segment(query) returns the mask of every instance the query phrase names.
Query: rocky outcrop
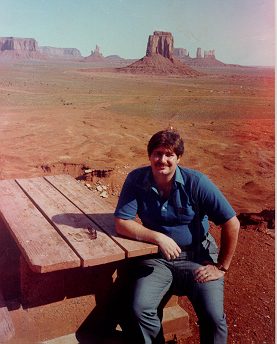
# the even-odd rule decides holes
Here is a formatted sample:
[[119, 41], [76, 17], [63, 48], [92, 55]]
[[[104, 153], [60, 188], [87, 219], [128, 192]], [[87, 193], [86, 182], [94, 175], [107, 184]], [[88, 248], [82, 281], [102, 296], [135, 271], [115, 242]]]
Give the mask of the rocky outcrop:
[[202, 58], [202, 53], [201, 48], [197, 48], [196, 54], [196, 58]]
[[172, 35], [170, 32], [156, 31], [151, 35], [150, 35], [148, 40], [146, 52], [146, 56], [126, 67], [116, 69], [121, 72], [142, 74], [161, 75], [172, 75], [193, 76], [197, 76], [201, 74], [188, 66], [181, 62], [173, 56], [174, 46], [174, 40]]
[[189, 57], [189, 51], [188, 53], [187, 49], [183, 48], [174, 48], [173, 51], [173, 55], [176, 57], [181, 58], [185, 58]]
[[189, 52], [187, 52], [187, 55], [182, 55], [180, 54], [180, 50], [184, 48], [177, 48], [173, 50], [173, 56], [185, 63], [189, 66], [194, 67], [222, 67], [226, 66], [226, 64], [216, 59], [215, 54], [215, 50], [210, 50], [204, 51], [204, 57], [202, 54], [202, 50], [201, 48], [197, 48], [196, 53], [196, 57], [194, 58], [189, 56]]
[[0, 51], [21, 51], [36, 52], [38, 49], [38, 45], [36, 40], [32, 38], [25, 38], [5, 37], [1, 37], [0, 40]]
[[82, 58], [82, 56], [79, 50], [75, 48], [60, 48], [45, 46], [40, 46], [38, 49], [40, 53], [41, 53], [51, 58], [58, 58], [75, 59]]
[[242, 229], [250, 229], [259, 231], [270, 235], [275, 238], [275, 209], [265, 209], [258, 213], [240, 213], [238, 216], [241, 226]]
[[79, 50], [75, 48], [60, 48], [43, 46], [39, 47], [37, 41], [32, 38], [0, 37], [0, 58], [9, 60], [10, 59], [43, 59], [54, 58], [75, 59], [82, 58], [81, 54]]
[[203, 73], [198, 72], [181, 62], [176, 59], [169, 59], [162, 56], [162, 55], [157, 54], [152, 56], [146, 56], [139, 60], [128, 66], [123, 68], [119, 68], [118, 71], [136, 74], [162, 75], [174, 75], [191, 76], [191, 77], [200, 75]]
[[91, 52], [91, 55], [88, 56], [83, 59], [86, 61], [101, 61], [105, 59], [101, 52], [100, 53], [100, 48], [97, 44], [94, 51], [93, 49]]
[[26, 38], [6, 37], [0, 37], [0, 58], [3, 59], [42, 59], [46, 58], [38, 51], [38, 44], [36, 40], [32, 38]]
[[204, 51], [204, 58], [210, 58], [215, 59], [215, 50], [207, 50], [209, 51]]
[[158, 54], [162, 56], [170, 59], [173, 55], [173, 50], [174, 42], [172, 34], [170, 32], [156, 31], [153, 33], [154, 34], [149, 36], [146, 52], [146, 56], [152, 56], [156, 54]]

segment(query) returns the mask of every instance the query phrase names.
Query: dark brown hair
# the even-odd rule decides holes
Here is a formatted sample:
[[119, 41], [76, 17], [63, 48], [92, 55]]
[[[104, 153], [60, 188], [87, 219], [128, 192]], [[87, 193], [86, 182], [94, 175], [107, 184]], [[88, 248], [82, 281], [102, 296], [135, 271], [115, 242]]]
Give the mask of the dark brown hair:
[[153, 135], [149, 141], [148, 144], [147, 148], [148, 156], [151, 156], [152, 152], [157, 148], [161, 146], [165, 147], [171, 150], [179, 157], [184, 153], [184, 143], [178, 132], [174, 129], [170, 128], [171, 129], [166, 129], [158, 132]]

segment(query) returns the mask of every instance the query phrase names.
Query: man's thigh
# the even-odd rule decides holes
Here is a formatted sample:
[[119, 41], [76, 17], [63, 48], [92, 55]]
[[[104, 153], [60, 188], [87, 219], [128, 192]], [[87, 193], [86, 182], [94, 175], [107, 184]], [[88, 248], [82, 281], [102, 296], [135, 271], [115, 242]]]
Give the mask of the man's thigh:
[[170, 288], [172, 283], [173, 278], [172, 273], [170, 269], [164, 259], [148, 259], [140, 262], [136, 268], [135, 276], [135, 280], [133, 292], [134, 303], [144, 308], [153, 309], [157, 309], [161, 301]]
[[198, 311], [203, 310], [208, 313], [221, 317], [224, 313], [223, 305], [224, 291], [224, 280], [223, 278], [213, 281], [202, 283], [196, 282], [194, 278], [194, 271], [202, 265], [194, 262], [188, 261], [185, 261], [175, 264], [174, 275], [174, 292], [178, 295], [187, 295], [193, 304], [194, 308]]

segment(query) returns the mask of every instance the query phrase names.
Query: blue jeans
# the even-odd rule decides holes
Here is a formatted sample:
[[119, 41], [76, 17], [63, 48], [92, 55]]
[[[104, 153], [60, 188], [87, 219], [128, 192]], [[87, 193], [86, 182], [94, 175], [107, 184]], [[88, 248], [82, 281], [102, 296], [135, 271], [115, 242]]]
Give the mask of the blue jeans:
[[193, 273], [201, 264], [191, 260], [186, 252], [182, 252], [178, 258], [172, 261], [167, 261], [158, 255], [153, 258], [147, 258], [139, 261], [135, 271], [135, 281], [133, 286], [132, 301], [132, 309], [133, 315], [138, 326], [138, 330], [137, 335], [141, 338], [138, 342], [147, 344], [158, 343], [163, 343], [163, 339], [161, 324], [161, 318], [158, 311], [159, 306], [166, 295], [167, 294], [186, 295], [191, 302], [199, 319], [200, 337], [201, 344], [223, 344], [227, 343], [227, 326], [223, 306], [224, 278], [204, 283], [199, 283], [195, 282]]

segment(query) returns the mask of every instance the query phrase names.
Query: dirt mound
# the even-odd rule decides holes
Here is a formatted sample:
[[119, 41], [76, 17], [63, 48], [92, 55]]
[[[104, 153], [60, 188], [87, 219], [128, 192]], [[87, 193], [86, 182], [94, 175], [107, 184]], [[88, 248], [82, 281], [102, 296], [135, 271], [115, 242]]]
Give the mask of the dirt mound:
[[126, 67], [118, 68], [117, 71], [122, 72], [137, 74], [165, 75], [174, 75], [193, 76], [197, 76], [201, 75], [201, 73], [193, 69], [181, 62], [175, 58], [166, 58], [159, 54], [157, 54], [150, 56], [146, 56]]
[[258, 213], [241, 213], [237, 216], [241, 224], [241, 228], [246, 229], [244, 228], [255, 230], [269, 234], [273, 236], [274, 238], [275, 234], [275, 210], [273, 209], [265, 209]]
[[78, 180], [90, 181], [94, 182], [100, 178], [106, 178], [110, 177], [111, 173], [113, 172], [113, 168], [107, 169], [93, 169], [86, 165], [87, 164], [73, 163], [58, 162], [51, 164], [43, 164], [36, 167], [40, 167], [46, 175], [53, 174], [55, 175], [60, 174], [68, 174], [72, 176]]

